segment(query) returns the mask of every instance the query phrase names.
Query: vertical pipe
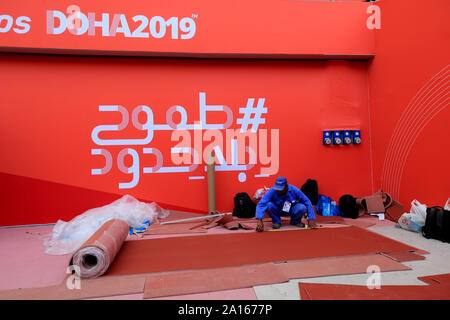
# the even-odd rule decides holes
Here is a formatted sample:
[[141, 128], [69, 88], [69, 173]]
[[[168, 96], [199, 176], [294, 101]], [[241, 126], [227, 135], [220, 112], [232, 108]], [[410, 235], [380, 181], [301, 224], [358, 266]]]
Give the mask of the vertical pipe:
[[215, 153], [216, 152], [212, 151], [208, 154], [207, 163], [207, 171], [208, 193], [208, 208], [209, 214], [212, 214], [216, 212], [216, 205], [215, 184]]

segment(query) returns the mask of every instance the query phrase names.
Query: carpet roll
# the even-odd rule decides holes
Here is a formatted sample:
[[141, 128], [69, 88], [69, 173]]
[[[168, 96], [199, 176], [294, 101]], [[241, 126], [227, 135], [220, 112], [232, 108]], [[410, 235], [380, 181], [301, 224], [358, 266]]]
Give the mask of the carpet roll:
[[100, 276], [106, 272], [120, 249], [128, 234], [129, 230], [129, 226], [125, 221], [118, 219], [113, 219], [104, 223], [73, 255], [69, 265], [74, 266], [74, 270], [80, 278], [95, 278]]

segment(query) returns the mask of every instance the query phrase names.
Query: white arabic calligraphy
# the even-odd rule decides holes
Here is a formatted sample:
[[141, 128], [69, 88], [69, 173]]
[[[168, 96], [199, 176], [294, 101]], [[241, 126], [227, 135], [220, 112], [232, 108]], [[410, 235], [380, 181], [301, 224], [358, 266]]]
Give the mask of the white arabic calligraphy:
[[[200, 138], [211, 142], [211, 137], [218, 134], [223, 135], [219, 130], [228, 129], [233, 123], [233, 114], [231, 109], [224, 105], [206, 105], [206, 93], [199, 92], [199, 110], [200, 120], [188, 125], [188, 114], [183, 106], [175, 105], [166, 110], [166, 124], [155, 124], [152, 109], [146, 105], [139, 105], [132, 111], [131, 118], [132, 125], [138, 130], [146, 132], [146, 137], [137, 139], [110, 139], [100, 138], [100, 135], [104, 135], [108, 132], [118, 132], [124, 130], [129, 124], [129, 114], [127, 109], [119, 105], [99, 105], [99, 112], [118, 112], [122, 115], [120, 124], [98, 125], [91, 132], [92, 141], [99, 146], [147, 146], [153, 141], [155, 131], [194, 131], [194, 138], [199, 137], [197, 132], [200, 132]], [[200, 153], [203, 147], [187, 147], [179, 145], [170, 149], [172, 160], [177, 166], [165, 166], [163, 154], [157, 147], [142, 147], [142, 155], [152, 155], [157, 159], [153, 167], [142, 166], [142, 174], [165, 173], [190, 173], [195, 171], [201, 162]], [[213, 142], [209, 147], [215, 151], [218, 164], [214, 167], [217, 172], [230, 171], [241, 171], [238, 176], [240, 182], [246, 181], [246, 175], [243, 171], [247, 171], [253, 168], [257, 163], [257, 154], [251, 146], [245, 146], [245, 151], [249, 156], [249, 164], [238, 164], [238, 140], [231, 138], [231, 165], [227, 163], [221, 150], [222, 146], [216, 145], [212, 148]], [[130, 147], [126, 147], [117, 154], [117, 166], [121, 172], [132, 175], [131, 181], [119, 183], [119, 189], [127, 189], [135, 187], [139, 183], [140, 175], [140, 161], [138, 151]], [[263, 108], [265, 98], [259, 98], [257, 108], [252, 107], [255, 99], [249, 98], [246, 108], [240, 108], [239, 112], [245, 115], [242, 119], [237, 119], [236, 123], [241, 125], [241, 132], [246, 131], [247, 125], [251, 124], [257, 128], [259, 124], [264, 124], [266, 120], [260, 116], [267, 112], [267, 108]], [[103, 168], [91, 169], [91, 175], [104, 175], [111, 171], [113, 162], [111, 152], [105, 149], [91, 149], [91, 154], [105, 157], [105, 164]], [[224, 112], [227, 116], [225, 123], [207, 123], [206, 118], [207, 112]], [[203, 175], [190, 176], [188, 180], [205, 180]], [[173, 117], [176, 112], [180, 115], [181, 119], [178, 124], [173, 121]], [[131, 156], [131, 165], [127, 168], [125, 161], [125, 156]], [[145, 113], [146, 119], [144, 123], [139, 122], [140, 113]], [[187, 155], [179, 161], [173, 160], [180, 154]], [[258, 119], [251, 118], [250, 114], [258, 112]], [[268, 177], [269, 174], [258, 174], [253, 177]], [[201, 130], [209, 130], [203, 136]], [[267, 148], [259, 148], [261, 157], [261, 149], [266, 150]], [[188, 165], [179, 165], [184, 163]], [[267, 138], [267, 134], [263, 135]]]

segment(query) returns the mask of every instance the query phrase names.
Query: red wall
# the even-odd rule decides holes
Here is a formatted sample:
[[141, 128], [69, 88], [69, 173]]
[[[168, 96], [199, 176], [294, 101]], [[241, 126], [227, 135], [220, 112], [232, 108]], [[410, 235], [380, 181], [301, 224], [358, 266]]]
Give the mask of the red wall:
[[[168, 207], [180, 207], [203, 211], [207, 209], [206, 179], [203, 163], [190, 172], [168, 173], [143, 173], [143, 167], [156, 166], [155, 156], [143, 154], [143, 148], [159, 148], [166, 168], [170, 165], [170, 151], [177, 144], [170, 140], [171, 130], [157, 130], [150, 142], [145, 145], [98, 146], [92, 138], [93, 129], [101, 125], [119, 124], [122, 118], [118, 112], [99, 112], [99, 105], [122, 105], [130, 116], [130, 125], [119, 132], [102, 132], [100, 139], [143, 139], [146, 133], [131, 126], [132, 112], [140, 104], [152, 108], [155, 124], [167, 125], [167, 109], [179, 105], [186, 110], [188, 125], [199, 119], [200, 92], [206, 93], [206, 105], [227, 105], [233, 118], [230, 128], [239, 129], [240, 108], [244, 108], [249, 98], [264, 98], [267, 112], [257, 134], [261, 138], [261, 130], [269, 130], [269, 150], [272, 146], [270, 130], [279, 130], [279, 163], [269, 177], [256, 177], [265, 166], [259, 158], [255, 167], [217, 173], [217, 210], [231, 211], [233, 194], [243, 191], [253, 194], [258, 187], [271, 185], [277, 175], [286, 175], [290, 183], [300, 186], [309, 177], [318, 179], [320, 192], [336, 199], [345, 192], [361, 197], [382, 188], [404, 204], [406, 211], [414, 198], [429, 205], [443, 205], [450, 194], [450, 178], [448, 170], [449, 142], [448, 76], [449, 28], [447, 17], [450, 7], [448, 0], [419, 1], [415, 0], [383, 0], [373, 4], [381, 7], [381, 30], [366, 31], [365, 27], [367, 3], [300, 2], [293, 12], [301, 11], [309, 28], [298, 28], [298, 39], [293, 32], [296, 14], [289, 15], [291, 24], [282, 24], [283, 36], [254, 32], [255, 22], [249, 23], [247, 34], [237, 27], [227, 34], [222, 24], [216, 26], [217, 8], [202, 0], [195, 3], [208, 14], [196, 43], [154, 42], [142, 43], [135, 39], [120, 39], [88, 39], [96, 48], [83, 46], [87, 41], [66, 35], [47, 48], [60, 48], [101, 50], [105, 49], [124, 50], [178, 53], [191, 46], [190, 53], [265, 54], [320, 55], [325, 53], [343, 57], [352, 53], [366, 58], [375, 52], [377, 56], [368, 62], [358, 61], [154, 59], [126, 57], [0, 54], [0, 108], [1, 182], [0, 193], [0, 225], [10, 225], [54, 222], [58, 219], [68, 220], [90, 208], [106, 204], [126, 193], [147, 201], [154, 200]], [[325, 147], [321, 143], [323, 129], [361, 129], [363, 143], [358, 146]], [[122, 149], [135, 149], [139, 158], [139, 182], [129, 189], [119, 189], [119, 183], [129, 182], [132, 175], [119, 170], [117, 159]], [[42, 35], [31, 39], [10, 34], [0, 39], [0, 51], [23, 40], [24, 50], [43, 48], [47, 38]], [[276, 24], [270, 11], [288, 12], [293, 3], [267, 1], [252, 19], [267, 19]], [[92, 149], [105, 149], [112, 154], [111, 170], [102, 175], [92, 175], [91, 170], [104, 167], [105, 158], [91, 154]], [[179, 7], [175, 1], [160, 10], [169, 17], [177, 7], [176, 15], [186, 15], [193, 10], [187, 4]], [[27, 8], [26, 14], [42, 13], [48, 8], [25, 5], [26, 1], [5, 11]], [[221, 111], [207, 114], [207, 123], [225, 123], [228, 116]], [[101, 13], [103, 7], [83, 2], [82, 11], [86, 7]], [[252, 34], [258, 35], [257, 47], [250, 42]], [[128, 154], [124, 159], [125, 167], [133, 164]], [[317, 14], [321, 7], [328, 13], [324, 18]], [[181, 116], [175, 111], [173, 121], [178, 124]], [[252, 11], [252, 6], [246, 5], [242, 14]], [[44, 26], [41, 16], [35, 26]], [[138, 116], [141, 123], [147, 119], [142, 114]], [[323, 40], [325, 35], [334, 41]], [[204, 151], [207, 141], [199, 151]], [[34, 32], [43, 32], [33, 27]]]
[[450, 26], [448, 22], [448, 12], [450, 12], [450, 2], [446, 0], [423, 1], [419, 0], [384, 0], [375, 3], [381, 7], [381, 29], [376, 31], [376, 56], [370, 64], [369, 71], [371, 123], [373, 142], [374, 189], [382, 188], [404, 203], [405, 211], [409, 211], [411, 200], [416, 199], [428, 205], [444, 205], [450, 194], [449, 148], [450, 134], [448, 127], [450, 120], [449, 95], [449, 78]]
[[[97, 146], [91, 136], [93, 129], [99, 125], [120, 123], [122, 117], [116, 112], [99, 112], [99, 105], [122, 105], [130, 114], [137, 105], [146, 105], [152, 108], [155, 124], [167, 124], [166, 112], [171, 106], [180, 105], [186, 109], [188, 125], [199, 119], [199, 92], [206, 92], [206, 105], [227, 105], [233, 113], [232, 129], [238, 129], [237, 119], [242, 117], [238, 109], [246, 106], [248, 98], [265, 98], [266, 120], [257, 131], [279, 129], [279, 165], [269, 177], [255, 177], [265, 165], [259, 161], [252, 169], [216, 173], [217, 193], [217, 210], [232, 211], [234, 193], [244, 191], [252, 195], [259, 187], [272, 185], [276, 176], [285, 175], [289, 182], [300, 187], [309, 176], [317, 179], [321, 193], [337, 198], [344, 193], [364, 195], [370, 193], [371, 189], [366, 62], [323, 61], [205, 60], [186, 60], [138, 58], [24, 55], [2, 54], [0, 58], [0, 68], [7, 77], [0, 77], [2, 116], [0, 120], [0, 136], [3, 152], [1, 157], [2, 179], [0, 194], [1, 206], [0, 225], [54, 222], [58, 219], [69, 220], [88, 208], [107, 204], [117, 195], [128, 193], [138, 198], [198, 210], [207, 210], [207, 180], [189, 180], [190, 176], [206, 176], [203, 163], [190, 173], [142, 173], [143, 166], [153, 167], [156, 161], [152, 155], [143, 155], [142, 147], [159, 148], [164, 158], [164, 166], [170, 166], [170, 151], [177, 143], [170, 141], [171, 131], [155, 131], [153, 140], [145, 146]], [[330, 128], [358, 128], [362, 130], [363, 143], [359, 146], [322, 146], [322, 130]], [[119, 183], [129, 182], [132, 176], [118, 170], [117, 157], [123, 148], [134, 148], [140, 156], [140, 179], [136, 186], [128, 189], [119, 189]], [[145, 134], [129, 124], [122, 132], [105, 132], [99, 135], [103, 139], [144, 138]], [[112, 169], [105, 175], [91, 175], [91, 169], [102, 168], [106, 162], [103, 157], [91, 154], [91, 149], [105, 148], [112, 153]], [[208, 123], [225, 123], [225, 113], [207, 114]], [[240, 182], [238, 178], [241, 173], [246, 174], [246, 182]], [[125, 166], [131, 165], [131, 156], [125, 158]], [[172, 120], [179, 123], [180, 117], [175, 113]], [[269, 134], [269, 150], [274, 143]]]

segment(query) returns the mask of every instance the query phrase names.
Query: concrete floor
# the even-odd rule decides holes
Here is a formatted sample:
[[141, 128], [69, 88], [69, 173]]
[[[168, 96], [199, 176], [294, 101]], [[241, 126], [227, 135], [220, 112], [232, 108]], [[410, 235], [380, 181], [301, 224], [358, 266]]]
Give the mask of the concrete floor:
[[[413, 269], [406, 271], [394, 271], [381, 273], [381, 285], [428, 285], [417, 279], [419, 277], [438, 274], [450, 273], [450, 244], [436, 240], [424, 238], [421, 234], [408, 231], [390, 226], [378, 227], [368, 228], [369, 230], [390, 238], [430, 252], [430, 254], [425, 255], [425, 260], [406, 262], [401, 263]], [[346, 284], [353, 285], [366, 285], [369, 274], [358, 274], [356, 275], [347, 275], [313, 278], [293, 279], [286, 283], [280, 284], [260, 286], [254, 287], [257, 298], [263, 300], [267, 299], [278, 300], [296, 300], [301, 299], [298, 286], [298, 282], [313, 283]]]

